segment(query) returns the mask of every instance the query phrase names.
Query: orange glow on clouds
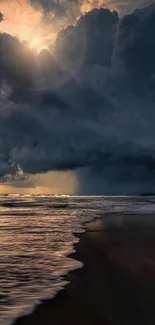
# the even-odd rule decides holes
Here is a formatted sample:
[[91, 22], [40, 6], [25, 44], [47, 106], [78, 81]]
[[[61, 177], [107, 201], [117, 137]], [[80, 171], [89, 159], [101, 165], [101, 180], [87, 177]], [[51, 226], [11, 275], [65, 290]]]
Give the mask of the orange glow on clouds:
[[76, 173], [71, 171], [62, 172], [58, 171], [58, 172], [54, 171], [52, 172], [48, 172], [44, 174], [30, 175], [28, 175], [25, 181], [20, 179], [16, 178], [12, 181], [8, 181], [8, 182], [4, 184], [0, 183], [0, 193], [17, 194], [15, 193], [22, 194], [53, 194], [57, 195], [62, 194], [72, 194], [76, 193], [77, 185], [77, 180]]
[[71, 18], [75, 21], [70, 21], [69, 16], [70, 18], [69, 11], [70, 9], [66, 10], [66, 17], [60, 18], [55, 19], [54, 12], [52, 11], [52, 7], [50, 7], [50, 0], [49, 3], [49, 12], [46, 14], [41, 6], [33, 7], [30, 0], [0, 0], [0, 12], [2, 12], [4, 19], [0, 24], [0, 32], [4, 32], [16, 37], [21, 41], [26, 41], [30, 47], [35, 49], [39, 51], [44, 48], [46, 48], [55, 41], [57, 33], [63, 28], [70, 24], [74, 24], [79, 17], [83, 14], [95, 8], [99, 8], [105, 6], [112, 9], [112, 0], [90, 0], [83, 0], [78, 8], [72, 8], [75, 13], [74, 17]]
[[0, 24], [0, 32], [4, 32], [16, 37], [21, 41], [26, 41], [32, 49], [33, 48], [39, 51], [43, 48], [47, 47], [48, 42], [53, 42], [55, 38], [55, 30], [52, 31], [52, 26], [49, 30], [49, 26], [45, 26], [43, 20], [44, 22], [44, 12], [42, 7], [35, 8], [30, 4], [29, 0], [0, 0], [0, 11], [2, 12], [4, 19]]
[[113, 1], [109, 0], [105, 1], [107, 0], [84, 0], [81, 5], [81, 14], [85, 14], [85, 13], [90, 11], [94, 8], [101, 8], [103, 7], [108, 8], [112, 10], [115, 10], [114, 6]]

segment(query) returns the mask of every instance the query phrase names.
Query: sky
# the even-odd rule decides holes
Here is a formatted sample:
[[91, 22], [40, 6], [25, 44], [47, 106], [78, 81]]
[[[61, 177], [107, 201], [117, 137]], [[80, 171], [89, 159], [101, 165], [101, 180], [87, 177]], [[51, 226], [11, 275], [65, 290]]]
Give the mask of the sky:
[[94, 8], [101, 8], [103, 7], [118, 11], [120, 15], [130, 12], [136, 8], [140, 8], [152, 2], [151, 0], [131, 0], [130, 1], [124, 0], [76, 0], [7, 0], [0, 0], [0, 9], [5, 18], [1, 23], [1, 31], [18, 37], [21, 41], [24, 40], [28, 42], [32, 48], [36, 48], [39, 50], [46, 47], [49, 42], [53, 43], [55, 41], [57, 34], [61, 29], [66, 27], [71, 24], [75, 24], [80, 17], [82, 15], [90, 11]]
[[0, 0], [0, 159], [0, 192], [15, 193], [36, 193], [106, 195], [135, 195], [146, 192], [155, 192], [155, 145], [154, 141], [155, 133], [154, 127], [155, 117], [155, 41], [154, 37], [155, 27], [155, 5], [154, 1], [134, 0], [102, 0], [65, 0]]

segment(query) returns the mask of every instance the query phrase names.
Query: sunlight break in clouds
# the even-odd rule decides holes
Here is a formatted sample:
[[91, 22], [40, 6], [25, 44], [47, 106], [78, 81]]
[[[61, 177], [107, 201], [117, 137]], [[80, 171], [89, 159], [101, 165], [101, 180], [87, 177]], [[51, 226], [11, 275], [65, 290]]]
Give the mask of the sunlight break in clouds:
[[0, 193], [17, 194], [15, 193], [24, 194], [52, 194], [56, 195], [67, 194], [75, 194], [77, 189], [78, 184], [77, 183], [76, 173], [72, 171], [68, 171], [64, 172], [58, 171], [59, 172], [54, 171], [33, 175], [24, 175], [24, 174], [20, 168], [19, 171], [14, 177], [14, 179], [11, 174], [9, 180], [9, 176], [7, 182], [2, 184], [1, 182], [0, 187]]
[[81, 14], [84, 14], [90, 11], [94, 8], [100, 8], [104, 7], [108, 8], [112, 10], [115, 10], [116, 9], [114, 5], [113, 1], [109, 0], [110, 1], [102, 0], [94, 0], [90, 1], [88, 0], [84, 0], [81, 4], [81, 9], [80, 7]]
[[[111, 10], [117, 10], [120, 14], [122, 9], [122, 11], [126, 11], [126, 8], [130, 9], [135, 7], [137, 0], [134, 5], [132, 0], [130, 4], [123, 0], [91, 0], [77, 1], [71, 3], [67, 1], [55, 2], [49, 0], [47, 3], [48, 11], [43, 6], [43, 1], [36, 1], [37, 5], [33, 6], [30, 0], [0, 0], [0, 12], [2, 12], [4, 19], [0, 25], [0, 32], [7, 33], [18, 38], [21, 41], [27, 42], [29, 46], [39, 52], [41, 49], [46, 48], [52, 44], [55, 40], [58, 32], [63, 28], [71, 24], [75, 24], [79, 17], [94, 8], [100, 8], [105, 7]], [[143, 4], [144, 0], [138, 1], [138, 6]]]
[[16, 0], [12, 1], [8, 0], [0, 0], [0, 11], [2, 12], [4, 19], [0, 25], [0, 32], [4, 32], [16, 37], [21, 41], [24, 41], [28, 43], [30, 47], [35, 49], [38, 51], [42, 49], [42, 48], [46, 48], [48, 43], [52, 43], [55, 39], [56, 35], [52, 25], [50, 27], [44, 24], [44, 18], [45, 14], [43, 9], [41, 6], [33, 7], [28, 0]]
[[[58, 186], [49, 176], [50, 171], [57, 171], [60, 176], [63, 171], [73, 170], [78, 180], [77, 192], [83, 194], [100, 194], [107, 193], [110, 188], [111, 194], [125, 193], [132, 194], [136, 183], [139, 187], [134, 194], [142, 192], [145, 187], [151, 193], [155, 183], [155, 155], [154, 130], [155, 113], [154, 109], [155, 99], [155, 41], [154, 37], [155, 25], [155, 5], [120, 18], [117, 13], [104, 8], [93, 10], [79, 19], [78, 23], [61, 31], [55, 45], [55, 51], [52, 56], [48, 51], [42, 51], [37, 60], [32, 51], [27, 51], [15, 38], [5, 34], [0, 35], [0, 82], [1, 88], [0, 109], [0, 179], [2, 184], [11, 188], [16, 188], [16, 192], [24, 187], [26, 192], [35, 188], [45, 188], [50, 188], [51, 192], [57, 191]], [[52, 13], [36, 6], [36, 12], [42, 12], [41, 23], [50, 25], [46, 16], [52, 17]], [[60, 185], [64, 184], [58, 192], [68, 192], [68, 178], [64, 179], [60, 177]], [[36, 79], [43, 82], [44, 87], [36, 87]], [[47, 180], [38, 180], [41, 174], [48, 175]], [[55, 17], [52, 27], [60, 15], [53, 9]], [[27, 23], [34, 23], [36, 19], [30, 19]], [[81, 6], [81, 0], [76, 0], [77, 5]], [[6, 175], [11, 175], [11, 179], [5, 179]], [[15, 19], [12, 13], [9, 19]], [[39, 177], [34, 180], [35, 174]], [[21, 170], [16, 169], [21, 165]], [[124, 2], [119, 0], [119, 4]]]

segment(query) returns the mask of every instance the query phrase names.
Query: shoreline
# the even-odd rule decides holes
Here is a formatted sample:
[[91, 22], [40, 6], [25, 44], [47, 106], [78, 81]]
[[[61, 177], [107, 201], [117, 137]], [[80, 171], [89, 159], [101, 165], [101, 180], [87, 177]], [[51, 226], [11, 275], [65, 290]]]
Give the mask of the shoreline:
[[12, 324], [17, 325], [46, 325], [50, 324], [55, 325], [74, 325], [106, 325], [110, 324], [115, 325], [125, 325], [146, 324], [151, 325], [155, 324], [155, 312], [154, 308], [155, 294], [155, 227], [141, 228], [116, 228], [102, 231], [102, 220], [97, 219], [86, 224], [86, 232], [79, 234], [73, 234], [81, 240], [74, 246], [75, 252], [68, 256], [85, 264], [82, 268], [71, 271], [62, 278], [69, 282], [63, 290], [57, 293], [54, 298], [46, 300], [41, 300], [42, 304], [38, 305], [31, 314], [19, 318]]

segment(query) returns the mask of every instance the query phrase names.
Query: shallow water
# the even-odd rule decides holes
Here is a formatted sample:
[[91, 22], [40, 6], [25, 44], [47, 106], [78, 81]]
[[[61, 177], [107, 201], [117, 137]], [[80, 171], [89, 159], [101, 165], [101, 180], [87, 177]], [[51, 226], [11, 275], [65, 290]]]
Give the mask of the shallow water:
[[[32, 308], [42, 300], [53, 296], [67, 284], [61, 277], [70, 270], [82, 267], [83, 264], [66, 256], [73, 251], [73, 246], [78, 240], [72, 233], [85, 231], [83, 223], [97, 217], [101, 217], [106, 228], [121, 222], [125, 224], [135, 220], [134, 212], [139, 213], [138, 222], [145, 226], [150, 223], [154, 222], [152, 215], [146, 217], [145, 213], [151, 213], [155, 211], [155, 198], [125, 197], [74, 197], [34, 196], [7, 195], [5, 196], [0, 196], [0, 325], [9, 324], [17, 317], [22, 314], [30, 312]], [[123, 213], [124, 217], [119, 219]]]

